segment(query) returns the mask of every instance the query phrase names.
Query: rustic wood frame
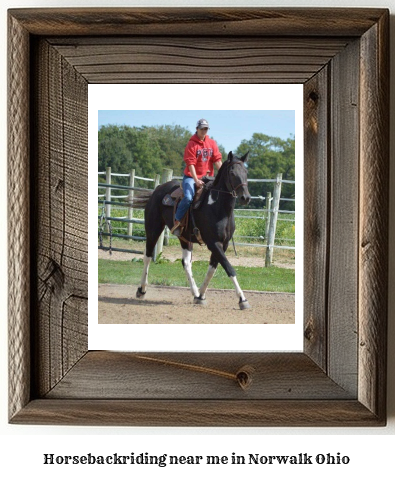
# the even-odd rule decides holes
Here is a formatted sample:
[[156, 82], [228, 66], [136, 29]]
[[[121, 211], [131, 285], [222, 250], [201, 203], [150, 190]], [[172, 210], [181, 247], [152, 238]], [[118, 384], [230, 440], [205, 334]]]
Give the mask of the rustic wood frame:
[[[9, 421], [24, 424], [230, 426], [380, 426], [386, 424], [386, 361], [389, 123], [389, 12], [383, 9], [187, 9], [16, 9], [9, 12]], [[305, 320], [303, 353], [126, 353], [87, 351], [87, 226], [73, 212], [74, 197], [87, 200], [87, 83], [92, 82], [200, 82], [296, 82], [305, 84]], [[196, 51], [196, 38], [205, 45]]]

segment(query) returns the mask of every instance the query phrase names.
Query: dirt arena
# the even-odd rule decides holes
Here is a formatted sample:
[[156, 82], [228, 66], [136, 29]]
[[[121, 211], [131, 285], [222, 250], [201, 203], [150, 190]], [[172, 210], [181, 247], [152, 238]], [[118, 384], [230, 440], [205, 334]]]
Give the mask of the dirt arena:
[[245, 295], [252, 308], [243, 311], [239, 309], [237, 296], [233, 290], [207, 290], [207, 306], [194, 305], [192, 296], [189, 288], [157, 286], [149, 286], [144, 300], [135, 298], [137, 286], [106, 284], [99, 284], [99, 300], [98, 307], [100, 324], [243, 324], [293, 324], [295, 315], [295, 298], [294, 294], [246, 291]]
[[[295, 295], [287, 293], [276, 293], [252, 291], [244, 291], [251, 308], [243, 311], [239, 309], [237, 296], [234, 290], [228, 290], [208, 289], [206, 294], [207, 306], [194, 305], [192, 296], [189, 288], [149, 285], [144, 299], [136, 299], [136, 285], [99, 284], [99, 297], [98, 308], [100, 324], [245, 324], [293, 324], [295, 320]], [[239, 265], [257, 267], [264, 267], [264, 257], [256, 257], [256, 251], [250, 254], [244, 250], [239, 251], [237, 257], [232, 253], [228, 254], [228, 258], [234, 267]], [[134, 257], [141, 259], [141, 255], [128, 254], [116, 252], [110, 255], [106, 252], [99, 250], [99, 258], [114, 260], [130, 260]], [[172, 261], [182, 256], [179, 246], [168, 246], [163, 256]], [[193, 260], [209, 260], [210, 252], [204, 247], [194, 247]], [[294, 268], [294, 263], [278, 254], [274, 264], [280, 267]]]

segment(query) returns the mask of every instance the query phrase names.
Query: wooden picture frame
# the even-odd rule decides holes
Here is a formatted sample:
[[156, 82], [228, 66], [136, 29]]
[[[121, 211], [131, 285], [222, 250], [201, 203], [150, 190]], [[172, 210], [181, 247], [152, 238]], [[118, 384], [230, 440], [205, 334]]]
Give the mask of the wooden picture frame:
[[[176, 9], [15, 9], [9, 13], [9, 421], [18, 424], [171, 426], [383, 426], [386, 422], [386, 362], [389, 130], [389, 12], [384, 9]], [[129, 353], [87, 350], [87, 115], [87, 83], [182, 83], [211, 83], [303, 83], [305, 111], [305, 258], [304, 353]]]

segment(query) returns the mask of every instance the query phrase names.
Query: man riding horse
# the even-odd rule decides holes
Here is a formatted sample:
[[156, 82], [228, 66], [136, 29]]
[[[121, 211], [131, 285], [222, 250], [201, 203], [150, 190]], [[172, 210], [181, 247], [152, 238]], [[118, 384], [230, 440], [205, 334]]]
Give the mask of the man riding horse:
[[222, 156], [215, 141], [208, 136], [209, 123], [204, 119], [199, 119], [196, 125], [196, 132], [190, 139], [185, 149], [184, 158], [186, 165], [183, 178], [182, 185], [184, 196], [177, 208], [174, 226], [171, 231], [174, 235], [178, 236], [182, 233], [180, 223], [190, 206], [192, 202], [196, 189], [202, 188], [204, 184], [201, 178], [204, 176], [214, 176], [213, 163], [219, 171], [222, 164]]

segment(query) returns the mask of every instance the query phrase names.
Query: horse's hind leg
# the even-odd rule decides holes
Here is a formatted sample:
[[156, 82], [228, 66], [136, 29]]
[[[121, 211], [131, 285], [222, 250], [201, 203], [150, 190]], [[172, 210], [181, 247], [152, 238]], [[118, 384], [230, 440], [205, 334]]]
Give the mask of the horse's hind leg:
[[139, 298], [144, 298], [144, 297], [146, 293], [146, 289], [148, 282], [148, 276], [149, 266], [152, 258], [147, 256], [148, 255], [144, 254], [143, 261], [144, 265], [140, 286], [137, 290], [136, 293], [136, 297]]
[[199, 296], [199, 292], [192, 274], [192, 243], [186, 243], [180, 240], [180, 242], [182, 249], [182, 264], [186, 274], [190, 287], [193, 296], [196, 298]]
[[156, 243], [164, 228], [164, 222], [160, 219], [154, 229], [149, 231], [146, 228], [146, 248], [143, 260], [144, 265], [141, 280], [140, 286], [137, 290], [136, 295], [137, 298], [144, 298], [148, 282], [148, 273], [150, 264], [153, 257], [153, 254]]
[[213, 254], [211, 254], [211, 256], [209, 266], [204, 280], [199, 290], [199, 297], [195, 299], [194, 303], [204, 303], [206, 299], [205, 295], [209, 284], [212, 278], [213, 277], [218, 265], [218, 260], [215, 259]]

